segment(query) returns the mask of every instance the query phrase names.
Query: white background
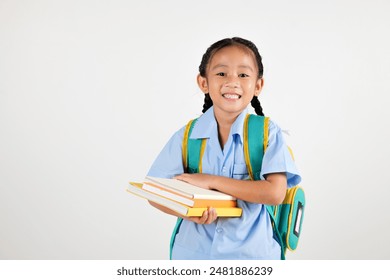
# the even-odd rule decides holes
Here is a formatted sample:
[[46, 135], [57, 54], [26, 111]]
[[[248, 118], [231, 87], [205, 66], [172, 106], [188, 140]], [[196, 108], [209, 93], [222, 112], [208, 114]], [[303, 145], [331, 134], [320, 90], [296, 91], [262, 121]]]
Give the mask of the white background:
[[0, 0], [0, 259], [167, 259], [170, 234], [176, 219], [152, 208], [144, 201], [125, 192], [128, 180], [142, 180], [160, 150], [172, 134], [189, 120], [201, 113], [204, 98], [195, 81], [201, 57], [209, 45], [222, 38], [236, 36], [247, 38], [257, 45], [263, 57], [265, 86], [260, 97], [265, 113], [291, 134], [285, 138], [294, 151], [306, 193], [307, 205], [301, 240], [297, 252], [287, 254], [287, 259], [390, 259], [390, 245], [387, 241], [390, 224], [388, 171], [390, 151], [389, 135], [390, 53], [390, 3], [385, 0], [350, 1], [346, 0], [314, 1], [305, 0], [289, 1], [129, 1], [123, 0], [23, 1]]

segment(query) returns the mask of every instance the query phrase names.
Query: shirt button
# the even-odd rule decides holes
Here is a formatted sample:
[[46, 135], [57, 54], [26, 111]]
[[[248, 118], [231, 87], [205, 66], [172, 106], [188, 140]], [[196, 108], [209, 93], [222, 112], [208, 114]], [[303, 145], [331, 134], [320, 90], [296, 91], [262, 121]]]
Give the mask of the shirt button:
[[223, 229], [221, 228], [217, 228], [216, 231], [218, 233], [222, 233], [223, 231]]
[[222, 169], [222, 172], [225, 173], [226, 173], [226, 169], [225, 165]]

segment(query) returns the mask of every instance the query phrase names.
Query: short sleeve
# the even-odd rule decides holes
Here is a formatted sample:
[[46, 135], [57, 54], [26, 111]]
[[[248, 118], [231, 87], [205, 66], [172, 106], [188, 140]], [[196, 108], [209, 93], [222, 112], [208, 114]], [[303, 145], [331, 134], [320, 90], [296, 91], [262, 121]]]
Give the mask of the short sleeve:
[[182, 144], [184, 132], [184, 127], [176, 132], [170, 139], [166, 144], [157, 157], [153, 163], [147, 175], [149, 176], [165, 178], [171, 178], [184, 172], [182, 158]]
[[264, 178], [264, 175], [274, 173], [278, 173], [282, 172], [286, 173], [287, 179], [287, 183], [288, 187], [294, 186], [300, 183], [301, 177], [298, 171], [294, 161], [284, 140], [281, 129], [274, 123], [270, 120], [269, 127], [269, 138], [268, 145], [264, 154], [262, 167], [261, 174], [261, 178]]

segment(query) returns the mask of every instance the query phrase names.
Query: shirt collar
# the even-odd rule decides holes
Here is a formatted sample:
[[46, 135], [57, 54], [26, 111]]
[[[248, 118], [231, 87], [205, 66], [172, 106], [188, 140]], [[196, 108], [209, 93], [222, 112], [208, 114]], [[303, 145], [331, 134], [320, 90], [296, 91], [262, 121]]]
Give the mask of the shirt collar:
[[[212, 105], [203, 115], [201, 115], [198, 119], [193, 128], [190, 138], [194, 139], [203, 138], [210, 138], [213, 134], [213, 132], [217, 130], [217, 123], [214, 114], [214, 110]], [[243, 136], [243, 126], [245, 118], [249, 110], [245, 109], [237, 118], [232, 125], [230, 133], [232, 135], [238, 135], [242, 142]]]

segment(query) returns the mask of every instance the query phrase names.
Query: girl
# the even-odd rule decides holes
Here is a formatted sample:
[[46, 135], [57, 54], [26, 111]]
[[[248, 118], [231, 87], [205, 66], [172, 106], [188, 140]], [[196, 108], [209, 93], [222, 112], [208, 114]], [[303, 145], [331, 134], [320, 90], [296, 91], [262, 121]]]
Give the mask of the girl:
[[[243, 122], [250, 102], [258, 115], [264, 115], [258, 98], [263, 86], [263, 70], [262, 59], [255, 45], [247, 40], [235, 37], [221, 40], [211, 45], [203, 56], [199, 69], [197, 80], [199, 87], [205, 95], [203, 110], [191, 133], [191, 138], [208, 138], [202, 162], [203, 174], [183, 174], [182, 147], [184, 127], [175, 133], [163, 149], [153, 164], [148, 174], [150, 176], [179, 179], [206, 189], [214, 189], [236, 197], [238, 206], [244, 210], [241, 218], [218, 218], [214, 209], [210, 208], [204, 212], [202, 217], [184, 217], [176, 236], [172, 252], [172, 259], [281, 259], [281, 249], [274, 237], [271, 221], [264, 204], [277, 205], [283, 201], [287, 187], [298, 184], [301, 180], [282, 136], [281, 129], [270, 120], [269, 127], [269, 141], [263, 160], [260, 181], [250, 181], [244, 158], [243, 146]], [[176, 212], [151, 202], [149, 203], [166, 213], [179, 216]]]

